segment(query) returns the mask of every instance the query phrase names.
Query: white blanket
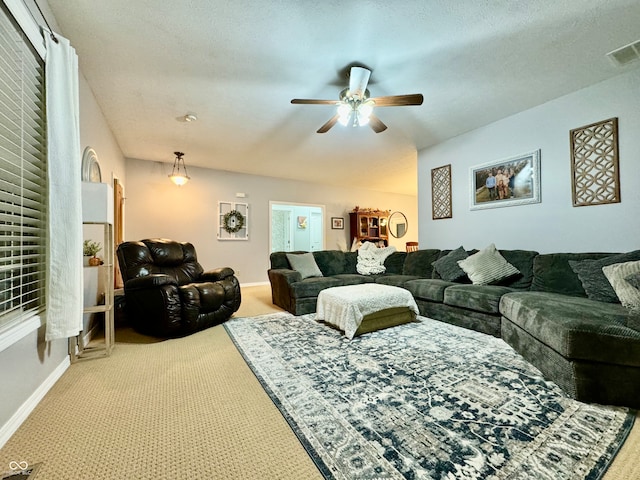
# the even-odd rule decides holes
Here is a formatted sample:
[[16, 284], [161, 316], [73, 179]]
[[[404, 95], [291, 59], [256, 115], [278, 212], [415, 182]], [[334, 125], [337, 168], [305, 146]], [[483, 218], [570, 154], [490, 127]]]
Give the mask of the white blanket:
[[408, 307], [418, 316], [419, 312], [416, 302], [409, 291], [398, 287], [371, 283], [363, 284], [328, 288], [321, 291], [318, 296], [316, 319], [324, 321], [342, 330], [348, 339], [352, 340], [363, 319], [367, 315], [391, 308], [398, 307]]
[[384, 262], [387, 257], [396, 251], [396, 247], [392, 246], [380, 248], [370, 242], [365, 242], [358, 250], [358, 256], [356, 269], [359, 274], [368, 275], [384, 273], [386, 269]]

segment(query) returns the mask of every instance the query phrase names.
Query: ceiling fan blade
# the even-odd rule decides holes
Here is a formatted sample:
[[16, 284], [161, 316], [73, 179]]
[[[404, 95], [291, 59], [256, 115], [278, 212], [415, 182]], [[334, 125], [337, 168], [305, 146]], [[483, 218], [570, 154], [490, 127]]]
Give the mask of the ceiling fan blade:
[[333, 127], [337, 122], [339, 118], [339, 114], [336, 114], [321, 127], [317, 130], [317, 133], [325, 133]]
[[423, 94], [408, 94], [404, 95], [387, 96], [377, 97], [373, 98], [376, 107], [399, 106], [421, 105], [423, 102]]
[[364, 97], [368, 83], [371, 73], [371, 71], [363, 67], [355, 66], [351, 68], [349, 79], [349, 94], [354, 97], [357, 97], [361, 99]]
[[375, 132], [376, 133], [380, 133], [387, 129], [387, 127], [376, 115], [372, 113], [369, 117], [369, 125]]
[[330, 100], [308, 99], [292, 99], [291, 102], [293, 104], [306, 104], [329, 105], [337, 105], [341, 102], [338, 100]]

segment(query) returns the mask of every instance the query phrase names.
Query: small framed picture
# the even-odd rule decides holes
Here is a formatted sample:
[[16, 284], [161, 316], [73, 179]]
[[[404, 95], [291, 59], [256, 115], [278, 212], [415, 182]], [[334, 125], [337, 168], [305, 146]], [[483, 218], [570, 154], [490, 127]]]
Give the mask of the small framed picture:
[[334, 229], [344, 229], [344, 218], [342, 217], [331, 217], [331, 228]]

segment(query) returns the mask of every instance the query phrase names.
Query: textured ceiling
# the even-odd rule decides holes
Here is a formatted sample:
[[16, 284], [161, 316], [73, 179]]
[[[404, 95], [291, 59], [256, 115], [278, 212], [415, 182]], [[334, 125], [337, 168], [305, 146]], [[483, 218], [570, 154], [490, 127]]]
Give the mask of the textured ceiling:
[[[417, 193], [416, 151], [483, 125], [624, 72], [605, 57], [606, 53], [640, 38], [640, 3], [636, 0], [491, 0], [340, 1], [278, 0], [273, 1], [221, 0], [160, 1], [156, 0], [48, 0], [57, 23], [78, 52], [80, 66], [126, 158], [173, 162], [173, 150], [184, 150], [187, 165], [410, 194]], [[423, 93], [423, 106], [379, 108], [376, 113], [390, 128], [377, 135], [369, 127], [349, 128], [338, 125], [324, 135], [314, 132], [335, 113], [332, 106], [291, 105], [291, 98], [337, 99], [340, 90], [347, 85], [347, 67], [356, 62], [373, 70], [369, 87], [372, 96]], [[187, 123], [176, 120], [187, 113], [196, 113], [199, 121]]]

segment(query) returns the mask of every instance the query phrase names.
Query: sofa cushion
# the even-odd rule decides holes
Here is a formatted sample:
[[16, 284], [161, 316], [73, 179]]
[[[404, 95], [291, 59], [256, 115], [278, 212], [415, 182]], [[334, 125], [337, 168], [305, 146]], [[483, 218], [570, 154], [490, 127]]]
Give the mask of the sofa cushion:
[[469, 256], [462, 246], [450, 252], [446, 255], [433, 262], [432, 264], [435, 270], [443, 280], [454, 282], [467, 275], [458, 264], [458, 260], [464, 260]]
[[578, 277], [569, 264], [569, 260], [598, 259], [613, 255], [609, 253], [554, 253], [552, 254], [542, 254], [535, 257], [533, 264], [533, 281], [531, 287], [531, 291], [551, 292], [580, 297], [585, 297], [587, 296]]
[[453, 285], [457, 285], [454, 283], [439, 279], [418, 279], [416, 280], [410, 280], [405, 283], [403, 287], [410, 291], [414, 298], [428, 301], [442, 303], [444, 299], [444, 295], [445, 289]]
[[286, 256], [293, 270], [298, 271], [303, 279], [311, 277], [322, 277], [323, 275], [315, 261], [314, 256], [310, 253], [306, 253], [302, 254], [287, 254]]
[[343, 273], [345, 273], [345, 252], [337, 250], [325, 250], [319, 251], [312, 252], [315, 258], [319, 268], [322, 271], [323, 275], [327, 277]]
[[640, 250], [609, 256], [604, 258], [592, 260], [588, 259], [578, 261], [574, 260], [569, 261], [570, 266], [578, 276], [589, 299], [605, 302], [613, 303], [618, 302], [618, 298], [602, 270], [604, 266], [631, 261], [635, 261], [640, 260]]
[[500, 250], [499, 253], [503, 256], [505, 260], [519, 270], [519, 274], [509, 277], [498, 283], [500, 285], [511, 287], [517, 289], [530, 289], [533, 279], [533, 269], [534, 259], [540, 254], [536, 251], [524, 250]]
[[466, 272], [473, 284], [480, 285], [485, 285], [499, 282], [509, 277], [519, 274], [519, 270], [505, 260], [503, 256], [497, 251], [494, 244], [492, 244], [485, 248], [463, 260], [458, 261], [459, 266]]
[[632, 286], [637, 289], [640, 289], [640, 273], [635, 273], [625, 277], [625, 280]]
[[407, 252], [400, 252], [396, 251], [390, 255], [385, 259], [384, 263], [385, 269], [386, 267], [385, 273], [390, 274], [403, 274], [403, 269], [404, 263], [406, 259]]
[[595, 301], [589, 299], [544, 292], [513, 292], [504, 295], [501, 299], [499, 309], [504, 317], [527, 332], [539, 341], [548, 346], [564, 357], [569, 359], [622, 364], [633, 366], [640, 366], [640, 332], [626, 326], [630, 312], [621, 305]]
[[290, 285], [291, 293], [293, 298], [315, 297], [324, 289], [343, 285], [339, 279], [332, 277], [310, 277], [298, 282], [293, 283]]
[[365, 283], [372, 283], [375, 281], [373, 276], [365, 276], [355, 273], [357, 274], [341, 274], [335, 275], [331, 277], [340, 281], [340, 285], [344, 286], [349, 285], [355, 285]]
[[640, 309], [640, 290], [628, 283], [625, 277], [640, 273], [640, 261], [627, 262], [605, 266], [602, 269], [605, 276], [613, 288], [619, 300], [624, 307], [632, 309]]
[[344, 252], [344, 271], [341, 273], [350, 274], [357, 274], [357, 260], [358, 256], [357, 251], [352, 252]]
[[291, 269], [291, 266], [287, 258], [287, 254], [301, 254], [308, 253], [305, 251], [300, 251], [284, 252], [274, 252], [270, 254], [270, 261], [271, 269]]
[[447, 288], [444, 293], [444, 304], [468, 309], [491, 314], [498, 314], [500, 298], [505, 294], [515, 290], [509, 287], [489, 285], [460, 285], [456, 284]]
[[407, 253], [404, 264], [402, 273], [405, 275], [413, 275], [425, 278], [433, 278], [433, 268], [432, 263], [438, 259], [441, 251], [437, 249], [425, 249]]
[[421, 278], [417, 276], [405, 275], [385, 274], [375, 276], [375, 283], [387, 285], [400, 287], [404, 287], [404, 285], [407, 281]]

